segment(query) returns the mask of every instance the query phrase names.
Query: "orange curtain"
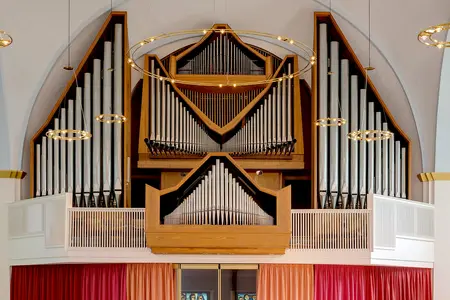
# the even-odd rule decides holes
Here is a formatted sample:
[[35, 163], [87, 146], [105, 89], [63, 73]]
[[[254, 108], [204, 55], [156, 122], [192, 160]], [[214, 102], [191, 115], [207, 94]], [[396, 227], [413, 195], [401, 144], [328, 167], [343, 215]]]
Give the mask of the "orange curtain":
[[259, 300], [281, 300], [285, 299], [300, 300], [313, 300], [314, 296], [314, 276], [313, 265], [285, 265], [265, 264], [261, 264], [259, 270], [257, 288], [257, 296]]
[[176, 274], [171, 264], [129, 264], [127, 268], [127, 300], [175, 300], [176, 284]]

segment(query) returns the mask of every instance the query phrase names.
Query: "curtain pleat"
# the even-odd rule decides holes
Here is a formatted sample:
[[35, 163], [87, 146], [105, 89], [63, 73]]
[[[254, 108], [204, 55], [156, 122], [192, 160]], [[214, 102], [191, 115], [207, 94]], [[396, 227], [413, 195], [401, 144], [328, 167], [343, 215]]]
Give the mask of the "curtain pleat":
[[307, 300], [312, 300], [314, 291], [314, 274], [313, 265], [287, 265], [265, 264], [261, 264], [258, 274], [257, 291], [257, 296], [259, 300], [275, 300], [284, 299]]
[[127, 300], [175, 300], [176, 284], [176, 273], [171, 264], [129, 264], [127, 268]]
[[431, 300], [432, 296], [431, 269], [408, 268], [398, 267], [359, 266], [316, 265], [314, 269], [315, 279], [315, 299], [320, 300], [324, 299], [331, 300]]
[[62, 300], [81, 300], [82, 270], [84, 266], [78, 265], [33, 265], [31, 266], [13, 266], [10, 285], [11, 289], [10, 300]]
[[126, 300], [126, 264], [107, 264], [103, 265], [95, 264], [90, 265], [84, 265], [83, 269], [82, 286], [82, 300]]

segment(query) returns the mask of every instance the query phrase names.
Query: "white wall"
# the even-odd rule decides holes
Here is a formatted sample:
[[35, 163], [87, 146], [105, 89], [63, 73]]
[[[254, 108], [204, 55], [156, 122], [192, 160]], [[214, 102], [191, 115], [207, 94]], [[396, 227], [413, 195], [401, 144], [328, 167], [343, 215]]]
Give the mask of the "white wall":
[[[449, 119], [450, 111], [450, 50], [444, 50], [444, 54], [440, 79], [439, 98], [439, 102], [437, 110], [436, 140], [436, 148], [435, 171], [438, 172], [450, 172], [450, 158], [449, 154], [450, 146], [450, 138], [447, 137], [450, 129], [450, 117]], [[447, 35], [447, 41], [450, 41], [450, 31]], [[430, 51], [434, 50], [438, 49], [430, 49]]]

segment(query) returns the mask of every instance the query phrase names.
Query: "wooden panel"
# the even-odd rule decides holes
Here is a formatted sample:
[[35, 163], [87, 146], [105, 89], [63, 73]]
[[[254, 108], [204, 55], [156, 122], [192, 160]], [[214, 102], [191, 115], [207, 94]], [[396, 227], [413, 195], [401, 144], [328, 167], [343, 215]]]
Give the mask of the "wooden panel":
[[255, 182], [264, 187], [276, 191], [282, 188], [282, 176], [280, 172], [276, 172], [270, 173], [266, 172], [261, 175], [257, 175], [255, 171], [254, 171], [250, 173], [250, 175]]
[[[148, 148], [144, 141], [145, 138], [149, 138], [149, 98], [149, 89], [150, 81], [149, 76], [144, 76], [143, 81], [142, 97], [141, 108], [140, 123], [139, 140], [139, 144], [138, 149], [139, 153], [148, 153]], [[146, 70], [150, 69], [149, 68], [149, 57], [145, 55], [144, 60], [144, 65]]]
[[285, 254], [285, 249], [279, 248], [245, 248], [247, 249], [233, 248], [226, 249], [218, 248], [168, 248], [154, 247], [150, 250], [155, 254], [216, 254], [239, 255], [281, 255]]
[[166, 189], [177, 185], [185, 176], [186, 172], [162, 172], [161, 175], [161, 189]]

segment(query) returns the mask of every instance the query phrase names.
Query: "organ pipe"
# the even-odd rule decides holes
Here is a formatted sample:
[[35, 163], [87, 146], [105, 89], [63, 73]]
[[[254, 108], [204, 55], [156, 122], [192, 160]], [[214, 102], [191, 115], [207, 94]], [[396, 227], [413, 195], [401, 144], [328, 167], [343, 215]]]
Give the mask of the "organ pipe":
[[[339, 42], [331, 42], [330, 53], [331, 51], [331, 66], [330, 87], [330, 113], [332, 117], [338, 117], [339, 101]], [[331, 200], [332, 208], [336, 208], [337, 201], [338, 185], [338, 129], [335, 125], [330, 128], [330, 136], [329, 140], [330, 152], [330, 182]]]
[[[320, 37], [319, 44], [319, 80], [320, 84], [319, 97], [319, 118], [328, 118], [328, 79], [327, 75], [328, 63], [328, 52], [327, 29], [327, 24], [320, 24], [319, 27], [320, 32], [319, 37]], [[319, 154], [318, 158], [319, 164], [319, 182], [320, 204], [324, 209], [327, 196], [328, 184], [328, 173], [327, 175], [328, 165], [327, 161], [328, 153], [328, 129], [325, 127], [319, 127], [318, 131], [319, 137]]]
[[[381, 156], [382, 158], [382, 145], [383, 141], [379, 140], [375, 141], [376, 145], [375, 164], [376, 171], [375, 180], [375, 188], [376, 186], [375, 193], [378, 194], [382, 194], [382, 165], [383, 167]], [[377, 112], [376, 115], [376, 130], [382, 130], [381, 119], [381, 112]]]
[[[358, 196], [359, 189], [358, 188], [359, 171], [358, 162], [358, 142], [350, 142], [351, 151], [351, 181], [351, 208], [355, 208]], [[358, 130], [358, 94], [358, 77], [355, 75], [351, 75], [351, 106], [350, 131], [352, 132]]]
[[254, 200], [254, 196], [250, 194], [240, 185], [235, 176], [225, 166], [218, 158], [196, 186], [190, 191], [188, 195], [184, 196], [180, 205], [169, 214], [164, 217], [164, 224], [192, 224], [201, 225], [205, 224], [214, 225], [273, 225], [274, 221], [273, 217], [266, 213]]
[[[367, 143], [367, 149], [368, 147], [367, 156], [367, 192], [369, 193], [373, 193], [374, 191], [374, 141], [373, 143], [372, 141]], [[374, 103], [369, 101], [368, 106], [368, 128], [369, 130], [373, 130], [375, 129], [374, 122], [375, 113], [374, 112]]]
[[[340, 178], [342, 198], [342, 207], [346, 209], [348, 201], [349, 185], [349, 161], [348, 157], [349, 149], [349, 142], [347, 136], [349, 131], [348, 126], [341, 126], [340, 131], [340, 147], [341, 145], [340, 154], [340, 172], [341, 176]], [[341, 105], [341, 118], [348, 120], [349, 118], [349, 61], [344, 58], [341, 62], [341, 97], [340, 101]]]
[[[47, 139], [44, 135], [36, 146], [36, 152], [40, 154], [36, 159], [36, 196], [49, 195], [68, 192], [74, 194], [73, 205], [85, 206], [87, 200], [88, 206], [105, 206], [105, 196], [109, 198], [108, 206], [117, 206], [116, 200], [121, 196], [122, 188], [122, 126], [118, 124], [105, 124], [97, 122], [93, 122], [93, 118], [101, 114], [123, 114], [122, 104], [123, 100], [123, 28], [121, 24], [114, 24], [113, 41], [105, 41], [101, 43], [104, 55], [103, 59], [92, 59], [92, 70], [81, 75], [84, 80], [77, 80], [77, 86], [73, 95], [67, 95], [68, 100], [61, 104], [57, 113], [53, 119], [53, 129], [81, 129], [93, 133], [93, 138], [87, 141], [71, 140], [66, 141]], [[73, 134], [68, 134], [67, 138], [74, 138]], [[85, 86], [78, 86], [79, 81]]]
[[[359, 166], [360, 170], [359, 175], [359, 182], [360, 190], [359, 188], [360, 196], [360, 204], [362, 208], [365, 208], [365, 195], [367, 191], [366, 178], [367, 173], [366, 164], [366, 143], [360, 141], [359, 146]], [[366, 96], [367, 94], [365, 89], [360, 89], [360, 125], [359, 130], [364, 131], [367, 127], [367, 114], [366, 107], [367, 103]]]

